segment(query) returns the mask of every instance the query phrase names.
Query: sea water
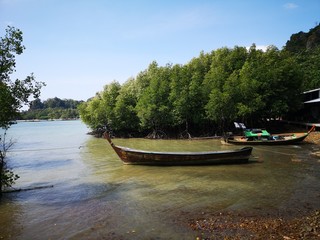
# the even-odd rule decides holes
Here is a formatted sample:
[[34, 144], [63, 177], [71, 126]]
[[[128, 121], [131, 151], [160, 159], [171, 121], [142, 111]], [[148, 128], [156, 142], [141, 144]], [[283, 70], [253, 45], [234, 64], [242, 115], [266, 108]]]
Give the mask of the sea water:
[[[249, 164], [233, 165], [168, 167], [123, 165], [118, 157], [105, 139], [98, 139], [86, 133], [90, 131], [81, 121], [45, 121], [41, 122], [18, 122], [7, 131], [6, 140], [15, 142], [8, 152], [7, 158], [9, 167], [20, 176], [13, 188], [25, 191], [4, 194], [0, 207], [0, 239], [194, 239], [199, 235], [188, 227], [188, 220], [207, 214], [225, 211], [294, 213], [314, 208], [319, 208], [320, 161], [309, 153], [320, 150], [318, 145], [305, 144], [288, 146], [258, 146], [254, 148]], [[221, 145], [220, 140], [158, 140], [136, 139], [113, 139], [115, 144], [144, 150], [167, 151], [205, 151], [234, 149], [238, 146]]]

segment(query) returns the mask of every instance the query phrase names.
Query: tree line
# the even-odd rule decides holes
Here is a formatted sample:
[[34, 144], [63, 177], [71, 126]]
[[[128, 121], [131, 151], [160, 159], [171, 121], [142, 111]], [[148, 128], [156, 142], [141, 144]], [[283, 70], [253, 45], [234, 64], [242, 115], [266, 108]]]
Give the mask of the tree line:
[[205, 135], [224, 131], [235, 121], [240, 121], [251, 125], [268, 118], [277, 118], [282, 117], [301, 108], [302, 104], [301, 93], [305, 90], [320, 86], [319, 70], [320, 54], [320, 47], [315, 48], [310, 51], [303, 51], [298, 54], [284, 49], [280, 50], [273, 46], [269, 46], [266, 51], [258, 50], [254, 44], [249, 49], [237, 46], [233, 48], [221, 48], [208, 53], [201, 52], [199, 56], [194, 58], [186, 64], [169, 64], [160, 67], [154, 60], [147, 69], [141, 72], [134, 78], [130, 79], [123, 84], [115, 81], [105, 86], [103, 90], [90, 100], [79, 105], [81, 120], [94, 130], [111, 130], [117, 135], [144, 135], [150, 133], [149, 137], [163, 137], [168, 134], [176, 134], [176, 136], [187, 137], [191, 134]]
[[50, 98], [42, 102], [39, 98], [34, 100], [30, 102], [29, 109], [26, 111], [21, 112], [19, 119], [25, 120], [40, 119], [38, 120], [61, 119], [79, 119], [79, 112], [77, 108], [79, 104], [84, 101], [79, 101], [71, 99], [61, 99], [56, 97], [54, 98]]

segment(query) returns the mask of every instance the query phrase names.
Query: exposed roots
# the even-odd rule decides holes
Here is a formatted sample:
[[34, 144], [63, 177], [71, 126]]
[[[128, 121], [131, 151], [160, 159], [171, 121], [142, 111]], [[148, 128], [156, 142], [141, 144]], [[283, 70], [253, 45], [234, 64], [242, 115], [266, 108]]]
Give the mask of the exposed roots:
[[168, 138], [166, 133], [160, 130], [153, 130], [153, 132], [147, 135], [146, 138], [151, 139], [164, 139]]
[[182, 139], [191, 139], [192, 137], [190, 133], [186, 130], [184, 131], [179, 134], [179, 138]]

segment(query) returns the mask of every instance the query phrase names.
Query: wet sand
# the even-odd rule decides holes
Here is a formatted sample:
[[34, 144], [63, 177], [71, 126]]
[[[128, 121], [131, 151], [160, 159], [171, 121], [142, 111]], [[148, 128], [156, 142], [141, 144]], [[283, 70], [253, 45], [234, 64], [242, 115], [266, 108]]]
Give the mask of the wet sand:
[[267, 214], [258, 216], [231, 212], [220, 213], [214, 214], [208, 217], [190, 220], [189, 225], [193, 230], [198, 232], [200, 236], [196, 239], [274, 239], [283, 239], [287, 240], [294, 239], [306, 239], [311, 240], [320, 239], [320, 212], [318, 209], [317, 211], [313, 211], [308, 214], [297, 217], [278, 216]]

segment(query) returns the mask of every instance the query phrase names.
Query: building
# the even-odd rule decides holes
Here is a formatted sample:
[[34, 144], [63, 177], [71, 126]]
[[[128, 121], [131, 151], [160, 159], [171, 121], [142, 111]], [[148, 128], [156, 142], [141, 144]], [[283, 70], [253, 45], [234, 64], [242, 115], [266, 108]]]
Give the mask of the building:
[[317, 89], [315, 89], [307, 91], [303, 93], [304, 100], [303, 104], [302, 115], [303, 119], [300, 119], [308, 122], [312, 122], [319, 123], [320, 121], [320, 88]]

